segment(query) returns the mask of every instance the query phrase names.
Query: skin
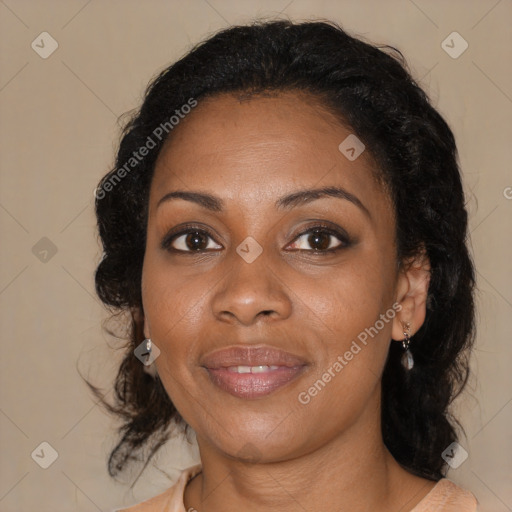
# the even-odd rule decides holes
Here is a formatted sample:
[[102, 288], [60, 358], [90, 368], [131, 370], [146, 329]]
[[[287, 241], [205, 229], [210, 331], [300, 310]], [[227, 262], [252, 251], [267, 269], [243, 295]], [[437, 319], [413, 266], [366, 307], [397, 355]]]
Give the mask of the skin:
[[[305, 93], [288, 92], [270, 96], [256, 96], [243, 100], [228, 94], [203, 100], [175, 129], [159, 155], [150, 191], [146, 249], [142, 285], [146, 335], [162, 351], [155, 364], [164, 387], [183, 418], [196, 432], [203, 470], [186, 486], [185, 505], [200, 512], [328, 510], [347, 511], [410, 511], [432, 488], [435, 483], [412, 475], [399, 466], [383, 444], [380, 420], [381, 377], [390, 343], [403, 339], [403, 323], [410, 322], [412, 336], [424, 323], [429, 276], [429, 261], [423, 256], [399, 268], [396, 261], [395, 218], [388, 193], [374, 176], [375, 164], [367, 150], [350, 162], [337, 147], [352, 132]], [[230, 395], [213, 385], [199, 361], [207, 352], [233, 345], [268, 344], [306, 358], [307, 370], [295, 381], [263, 398], [248, 401]], [[298, 401], [298, 393], [308, 390], [364, 330], [376, 322], [396, 301], [402, 308], [306, 406]], [[282, 211], [275, 208], [276, 199], [295, 191], [327, 186], [341, 186], [359, 199], [369, 214], [350, 201], [326, 196]], [[319, 255], [307, 230], [321, 220], [346, 231], [353, 242], [334, 254]], [[189, 253], [171, 252], [160, 245], [171, 229], [188, 222], [213, 233], [205, 236], [203, 253], [194, 253], [194, 241], [186, 245], [186, 236], [177, 235], [171, 246]], [[163, 196], [176, 189], [213, 194], [224, 201], [224, 209], [214, 212], [183, 198], [158, 203]], [[235, 250], [250, 235], [264, 251], [249, 264]], [[331, 248], [345, 243], [326, 233]]]

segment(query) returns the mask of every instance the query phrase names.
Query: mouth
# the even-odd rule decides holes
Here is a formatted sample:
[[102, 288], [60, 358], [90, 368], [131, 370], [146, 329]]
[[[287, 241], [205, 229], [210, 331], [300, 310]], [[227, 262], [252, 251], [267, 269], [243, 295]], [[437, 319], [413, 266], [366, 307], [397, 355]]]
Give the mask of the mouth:
[[290, 367], [273, 365], [269, 366], [243, 366], [223, 368], [207, 368], [208, 373], [211, 380], [218, 388], [236, 397], [247, 399], [254, 399], [266, 396], [283, 387], [296, 378], [303, 372], [305, 366]]
[[296, 355], [267, 346], [234, 346], [209, 354], [203, 358], [201, 364], [207, 372], [211, 382], [220, 389], [236, 397], [246, 399], [255, 399], [264, 397], [285, 386], [297, 378], [303, 373], [308, 364], [304, 359]]

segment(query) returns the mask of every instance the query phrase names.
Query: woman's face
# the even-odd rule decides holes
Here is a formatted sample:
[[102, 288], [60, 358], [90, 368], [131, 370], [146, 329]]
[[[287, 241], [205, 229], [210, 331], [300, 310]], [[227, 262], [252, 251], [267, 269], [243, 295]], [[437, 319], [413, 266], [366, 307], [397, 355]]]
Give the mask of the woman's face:
[[[162, 351], [156, 362], [159, 377], [176, 408], [197, 434], [199, 443], [231, 456], [242, 458], [249, 454], [263, 462], [288, 459], [317, 449], [357, 423], [379, 425], [380, 381], [396, 318], [401, 276], [397, 271], [394, 217], [389, 197], [372, 175], [371, 157], [350, 139], [338, 149], [351, 133], [307, 95], [284, 93], [274, 97], [255, 96], [242, 102], [228, 94], [204, 100], [177, 126], [159, 155], [150, 191], [146, 249], [142, 285], [146, 335]], [[231, 347], [264, 349], [222, 354], [216, 359], [212, 354]], [[336, 193], [293, 195], [327, 187]], [[265, 349], [269, 347], [292, 355], [282, 358]], [[180, 190], [181, 197], [167, 195]], [[320, 233], [310, 232], [320, 225]]]

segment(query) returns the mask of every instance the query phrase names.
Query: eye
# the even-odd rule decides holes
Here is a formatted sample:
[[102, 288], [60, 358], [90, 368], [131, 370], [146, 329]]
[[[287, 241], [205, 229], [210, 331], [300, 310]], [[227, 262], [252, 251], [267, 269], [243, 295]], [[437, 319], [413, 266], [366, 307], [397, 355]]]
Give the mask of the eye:
[[[298, 236], [290, 247], [296, 250], [301, 250], [321, 254], [333, 253], [340, 249], [348, 247], [351, 243], [347, 234], [329, 227], [321, 225], [317, 225], [312, 227]], [[335, 242], [337, 238], [338, 243]], [[308, 246], [313, 248], [308, 248]]]
[[[299, 235], [288, 248], [299, 251], [305, 251], [320, 255], [324, 255], [338, 251], [351, 245], [351, 240], [344, 230], [338, 230], [325, 225], [315, 225], [310, 228]], [[212, 234], [207, 230], [192, 226], [182, 226], [178, 232], [172, 231], [166, 235], [161, 244], [162, 249], [177, 253], [200, 253], [208, 251], [215, 251], [223, 248], [222, 246], [216, 243]]]
[[170, 232], [161, 243], [161, 247], [166, 250], [173, 252], [193, 253], [197, 252], [198, 253], [209, 250], [215, 250], [222, 249], [222, 246], [216, 244], [213, 239], [213, 237], [207, 230], [191, 227], [186, 227], [177, 233]]

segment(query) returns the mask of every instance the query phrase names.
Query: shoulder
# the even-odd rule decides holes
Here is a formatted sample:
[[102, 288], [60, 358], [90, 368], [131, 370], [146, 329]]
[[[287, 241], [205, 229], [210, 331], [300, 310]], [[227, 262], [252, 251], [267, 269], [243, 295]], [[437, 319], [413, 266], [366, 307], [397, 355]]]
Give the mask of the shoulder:
[[126, 508], [113, 510], [112, 512], [180, 512], [184, 511], [183, 496], [185, 488], [189, 480], [198, 474], [201, 470], [201, 464], [197, 464], [183, 470], [175, 484], [162, 493], [145, 501]]
[[460, 487], [449, 479], [443, 478], [437, 482], [437, 483], [427, 495], [423, 499], [411, 512], [477, 512], [477, 500], [471, 492]]

